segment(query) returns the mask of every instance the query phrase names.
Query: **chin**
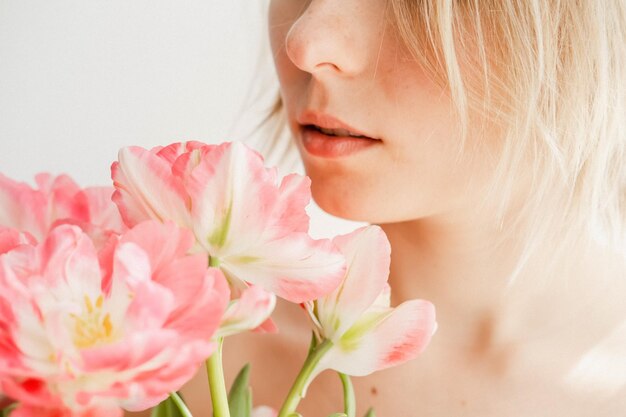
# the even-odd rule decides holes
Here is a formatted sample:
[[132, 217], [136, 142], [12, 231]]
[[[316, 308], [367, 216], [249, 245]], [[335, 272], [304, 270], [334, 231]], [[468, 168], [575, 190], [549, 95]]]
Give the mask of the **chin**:
[[320, 208], [327, 213], [340, 218], [353, 221], [373, 223], [379, 223], [385, 220], [389, 220], [388, 206], [386, 209], [381, 203], [381, 200], [375, 191], [368, 188], [362, 185], [353, 184], [343, 181], [317, 181], [312, 178], [311, 190], [313, 199]]

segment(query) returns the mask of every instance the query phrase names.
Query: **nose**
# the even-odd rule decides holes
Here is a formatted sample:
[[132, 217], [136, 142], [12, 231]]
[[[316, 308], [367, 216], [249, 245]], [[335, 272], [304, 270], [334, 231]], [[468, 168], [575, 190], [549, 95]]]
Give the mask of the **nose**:
[[360, 24], [364, 26], [365, 22], [359, 23], [353, 7], [349, 7], [342, 1], [321, 1], [312, 0], [303, 12], [293, 23], [286, 36], [285, 43], [286, 53], [295, 66], [304, 71], [314, 74], [327, 71], [345, 75], [355, 75], [364, 69], [366, 62], [366, 52], [365, 37], [359, 35]]

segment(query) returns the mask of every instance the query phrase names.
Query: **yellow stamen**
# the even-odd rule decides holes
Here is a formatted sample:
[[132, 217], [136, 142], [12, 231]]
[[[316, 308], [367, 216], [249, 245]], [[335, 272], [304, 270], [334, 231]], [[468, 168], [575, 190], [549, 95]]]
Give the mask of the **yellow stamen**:
[[96, 302], [96, 306], [98, 309], [102, 308], [104, 299], [102, 295], [101, 295], [97, 298]]
[[84, 300], [85, 309], [81, 315], [70, 313], [69, 317], [74, 320], [73, 339], [75, 346], [80, 349], [93, 347], [99, 345], [112, 341], [114, 334], [114, 330], [110, 315], [108, 313], [103, 316], [102, 308], [104, 304], [104, 299], [102, 294], [95, 300], [95, 307], [89, 296], [85, 295]]
[[93, 309], [94, 311], [93, 305], [90, 299], [86, 294], [84, 297], [85, 306], [86, 304], [87, 311], [89, 314], [93, 313]]

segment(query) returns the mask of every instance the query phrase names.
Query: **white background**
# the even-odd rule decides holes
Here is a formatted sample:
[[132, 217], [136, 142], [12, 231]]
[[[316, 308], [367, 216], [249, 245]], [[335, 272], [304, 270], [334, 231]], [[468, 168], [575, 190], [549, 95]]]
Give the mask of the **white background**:
[[[266, 18], [267, 1], [246, 0], [0, 0], [0, 172], [12, 178], [31, 183], [35, 172], [68, 173], [82, 186], [110, 184], [109, 168], [120, 147], [130, 145], [148, 147], [186, 140], [198, 140], [209, 143], [244, 139], [265, 111], [278, 89], [267, 39]], [[322, 236], [349, 231], [357, 225], [324, 216], [312, 206], [312, 235]]]

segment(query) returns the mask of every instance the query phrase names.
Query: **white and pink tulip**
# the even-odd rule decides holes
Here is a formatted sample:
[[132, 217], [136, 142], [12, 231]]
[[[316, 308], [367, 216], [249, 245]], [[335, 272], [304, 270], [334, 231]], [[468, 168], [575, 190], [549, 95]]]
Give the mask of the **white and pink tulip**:
[[407, 301], [394, 308], [390, 307], [390, 294], [388, 282], [390, 259], [390, 245], [382, 229], [377, 226], [366, 226], [346, 235], [335, 237], [334, 242], [347, 258], [347, 272], [339, 287], [327, 295], [305, 305], [321, 339], [330, 340], [333, 345], [321, 359], [312, 373], [310, 379], [325, 369], [332, 369], [348, 375], [361, 376], [408, 361], [424, 350], [436, 329], [435, 308], [430, 302], [423, 300], [413, 300]]
[[119, 161], [112, 165], [112, 177], [117, 190], [113, 198], [118, 205], [125, 221], [129, 226], [149, 218], [161, 221], [170, 220], [193, 231], [196, 238], [196, 250], [209, 254], [212, 265], [218, 265], [228, 278], [236, 297], [252, 283], [287, 300], [298, 303], [320, 297], [337, 287], [345, 271], [345, 259], [329, 240], [314, 240], [308, 234], [309, 219], [305, 209], [310, 200], [310, 179], [293, 173], [278, 181], [276, 169], [265, 168], [261, 155], [239, 142], [208, 145], [196, 142], [186, 142], [148, 150], [138, 147], [123, 148], [119, 154]]

